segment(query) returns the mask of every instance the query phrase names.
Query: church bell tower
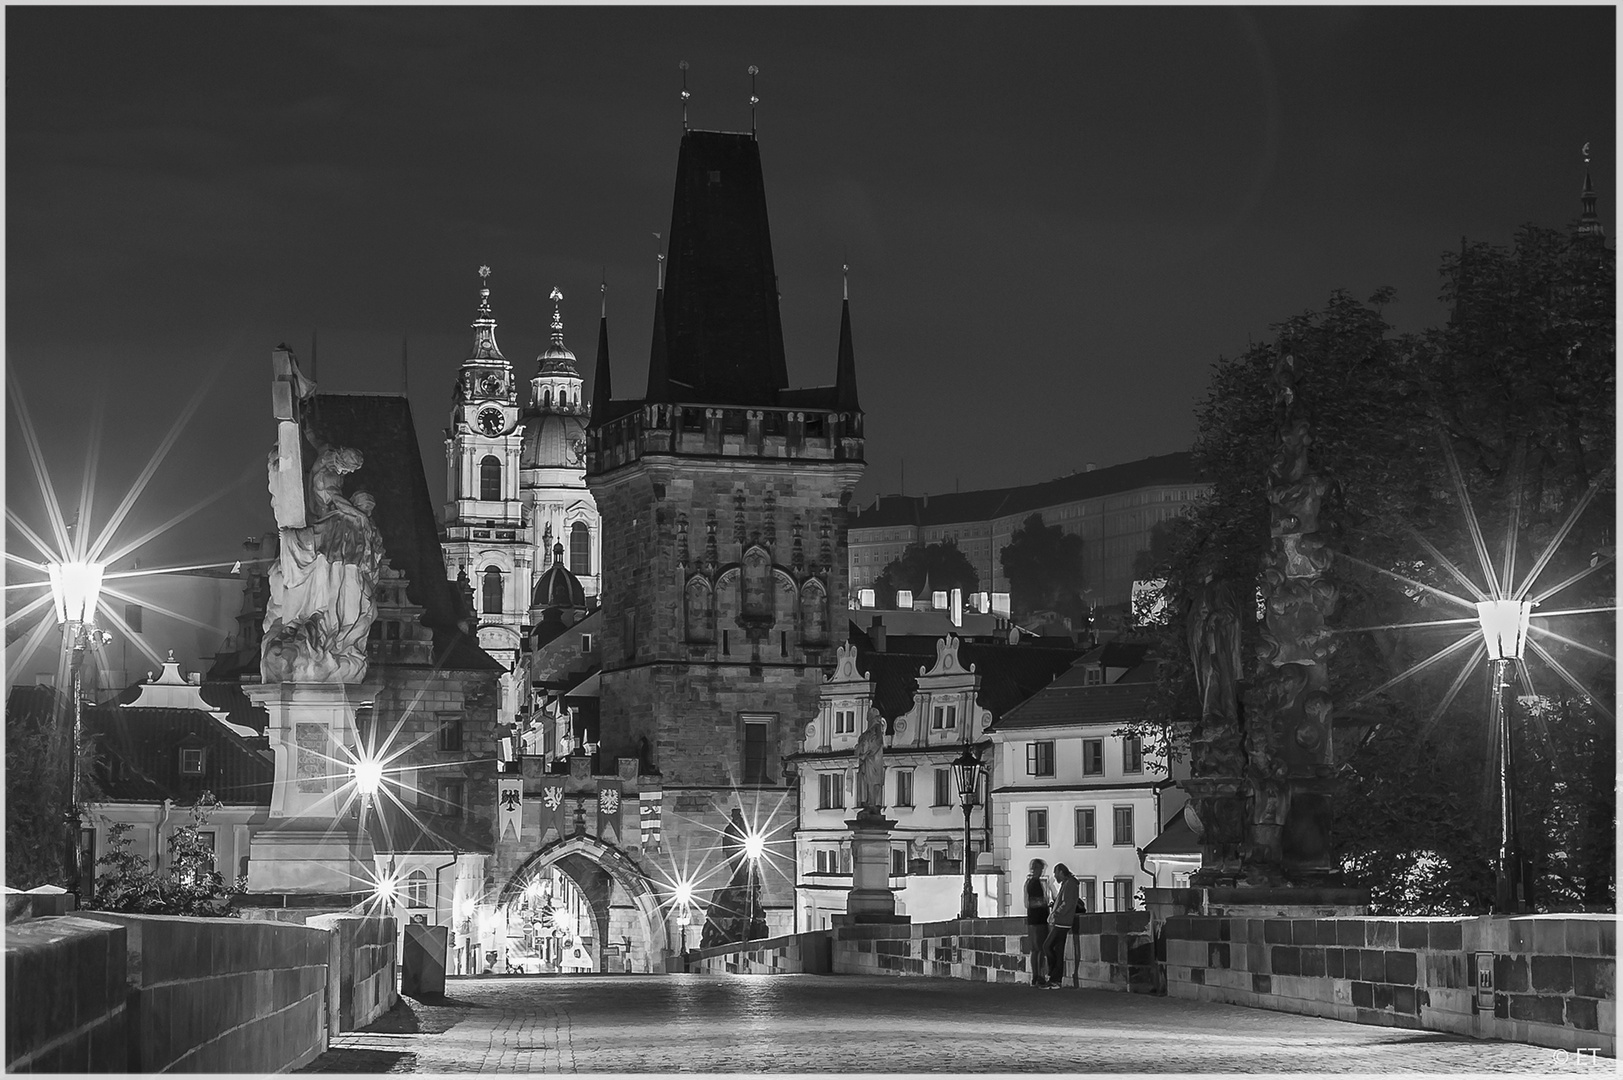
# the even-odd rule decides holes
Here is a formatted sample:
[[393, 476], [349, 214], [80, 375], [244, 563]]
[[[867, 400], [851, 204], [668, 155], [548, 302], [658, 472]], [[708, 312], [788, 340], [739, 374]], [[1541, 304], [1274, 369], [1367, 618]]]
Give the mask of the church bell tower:
[[448, 578], [456, 581], [465, 573], [473, 592], [480, 646], [509, 668], [521, 651], [521, 624], [528, 609], [534, 549], [525, 536], [520, 485], [522, 437], [517, 383], [512, 366], [497, 346], [488, 282], [489, 267], [482, 266], [472, 348], [458, 371], [446, 436], [447, 480], [443, 544]]

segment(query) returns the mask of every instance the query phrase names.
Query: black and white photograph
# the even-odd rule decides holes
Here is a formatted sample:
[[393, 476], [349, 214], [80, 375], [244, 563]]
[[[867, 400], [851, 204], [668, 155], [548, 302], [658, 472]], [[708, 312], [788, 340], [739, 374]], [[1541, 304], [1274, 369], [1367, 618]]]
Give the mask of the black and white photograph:
[[91, 5], [18, 2], [5, 7], [5, 1071], [37, 1073], [1614, 1074], [1617, 988], [1616, 446], [1617, 12], [1612, 5]]

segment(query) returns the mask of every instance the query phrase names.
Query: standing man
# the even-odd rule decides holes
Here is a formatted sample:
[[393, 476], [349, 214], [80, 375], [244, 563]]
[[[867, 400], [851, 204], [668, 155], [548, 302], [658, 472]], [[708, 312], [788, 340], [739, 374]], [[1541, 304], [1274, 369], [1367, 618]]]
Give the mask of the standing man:
[[1042, 984], [1046, 988], [1060, 988], [1065, 971], [1064, 956], [1065, 942], [1078, 911], [1079, 903], [1079, 883], [1064, 864], [1056, 864], [1054, 870], [1057, 892], [1049, 917], [1049, 927], [1045, 948], [1047, 955], [1047, 980]]
[[1026, 931], [1024, 942], [1029, 960], [1033, 986], [1042, 986], [1045, 981], [1043, 974], [1043, 957], [1048, 929], [1050, 906], [1047, 888], [1044, 879], [1045, 861], [1039, 858], [1030, 860], [1030, 873], [1025, 883]]

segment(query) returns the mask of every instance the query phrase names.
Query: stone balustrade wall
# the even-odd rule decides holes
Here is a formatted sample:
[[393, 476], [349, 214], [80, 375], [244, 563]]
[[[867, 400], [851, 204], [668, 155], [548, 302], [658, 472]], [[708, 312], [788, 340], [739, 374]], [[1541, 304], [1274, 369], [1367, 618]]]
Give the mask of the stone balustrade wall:
[[326, 930], [331, 933], [329, 968], [329, 1026], [334, 1032], [353, 1031], [365, 1026], [392, 1008], [398, 998], [397, 923], [391, 918], [322, 915], [310, 918], [306, 925]]
[[[1166, 988], [1169, 995], [1275, 1009], [1363, 1023], [1449, 1032], [1569, 1050], [1594, 1050], [1615, 1056], [1616, 921], [1612, 915], [1542, 915], [1506, 918], [1248, 918], [1236, 916], [1181, 916], [1168, 919], [1164, 931]], [[1479, 979], [1479, 954], [1491, 964], [1491, 982]]]
[[125, 1072], [129, 1067], [127, 1033], [128, 1015], [126, 986], [127, 950], [125, 928], [74, 916], [31, 919], [6, 926], [5, 1010], [6, 1072]]
[[747, 950], [736, 944], [691, 951], [687, 955], [687, 970], [694, 973], [711, 974], [783, 974], [790, 973], [831, 974], [830, 950], [833, 931], [825, 930], [783, 936], [749, 942]]
[[280, 1072], [305, 1064], [327, 1048], [329, 1031], [326, 1009], [330, 935], [325, 931], [303, 926], [258, 921], [86, 912], [85, 917], [126, 928], [128, 1011], [128, 1072]]

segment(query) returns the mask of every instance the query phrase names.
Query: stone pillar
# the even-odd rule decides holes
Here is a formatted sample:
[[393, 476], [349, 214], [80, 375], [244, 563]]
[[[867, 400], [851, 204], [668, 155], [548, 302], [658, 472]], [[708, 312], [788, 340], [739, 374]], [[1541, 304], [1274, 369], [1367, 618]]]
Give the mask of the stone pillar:
[[852, 831], [853, 885], [848, 894], [846, 922], [879, 922], [908, 921], [906, 917], [896, 915], [894, 894], [889, 885], [891, 853], [890, 832], [897, 822], [880, 815], [859, 814], [857, 818], [846, 822]]
[[244, 694], [270, 714], [267, 734], [276, 762], [268, 823], [252, 836], [248, 886], [250, 893], [347, 894], [371, 890], [375, 872], [375, 852], [352, 799], [350, 760], [358, 745], [354, 717], [362, 693], [359, 686], [336, 683], [289, 683], [244, 685]]

